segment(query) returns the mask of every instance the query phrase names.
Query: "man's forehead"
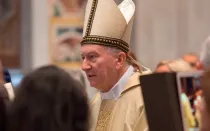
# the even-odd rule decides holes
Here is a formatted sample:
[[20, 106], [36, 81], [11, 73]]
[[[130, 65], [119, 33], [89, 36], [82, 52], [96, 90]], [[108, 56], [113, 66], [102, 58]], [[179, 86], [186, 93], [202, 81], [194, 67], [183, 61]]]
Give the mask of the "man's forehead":
[[94, 50], [95, 51], [89, 51], [81, 52], [81, 55], [86, 55], [98, 53], [98, 52]]

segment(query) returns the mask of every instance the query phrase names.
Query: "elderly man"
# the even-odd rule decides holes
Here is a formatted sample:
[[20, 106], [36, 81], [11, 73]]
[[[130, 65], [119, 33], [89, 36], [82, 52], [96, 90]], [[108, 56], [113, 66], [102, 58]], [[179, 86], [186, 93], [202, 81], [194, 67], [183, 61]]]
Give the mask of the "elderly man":
[[91, 86], [97, 88], [100, 92], [95, 97], [91, 103], [92, 119], [91, 127], [90, 131], [144, 131], [148, 130], [143, 100], [139, 80], [140, 72], [135, 72], [135, 69], [128, 63], [134, 62], [137, 64], [128, 54], [133, 20], [134, 18], [135, 6], [132, 0], [124, 0], [118, 7], [113, 0], [89, 0], [87, 4], [84, 29], [84, 36], [81, 43], [82, 59], [83, 59], [82, 68], [86, 74]]

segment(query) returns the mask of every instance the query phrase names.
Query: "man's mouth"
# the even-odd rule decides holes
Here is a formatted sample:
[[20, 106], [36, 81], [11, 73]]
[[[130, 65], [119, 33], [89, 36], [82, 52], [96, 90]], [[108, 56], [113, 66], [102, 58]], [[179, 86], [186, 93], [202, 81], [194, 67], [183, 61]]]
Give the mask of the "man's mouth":
[[97, 76], [95, 75], [92, 74], [88, 75], [88, 78], [91, 78]]

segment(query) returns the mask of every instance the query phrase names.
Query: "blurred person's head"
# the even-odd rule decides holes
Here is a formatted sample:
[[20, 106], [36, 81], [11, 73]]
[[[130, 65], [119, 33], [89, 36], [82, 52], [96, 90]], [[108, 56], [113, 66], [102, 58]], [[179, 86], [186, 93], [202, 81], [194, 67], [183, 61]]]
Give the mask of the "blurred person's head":
[[166, 61], [165, 63], [159, 64], [159, 66], [157, 67], [155, 72], [157, 73], [166, 72], [189, 72], [194, 70], [188, 63], [181, 59], [176, 59], [178, 60]]
[[201, 62], [202, 66], [206, 69], [210, 69], [210, 35], [204, 42], [202, 46], [200, 57]]
[[160, 61], [157, 65], [155, 71], [156, 72], [170, 72], [170, 71], [167, 64], [172, 61], [170, 60], [163, 60], [165, 61]]
[[89, 110], [87, 98], [82, 86], [76, 81], [66, 72], [62, 69], [55, 66], [46, 66], [38, 69], [28, 74], [22, 81], [17, 91], [14, 101], [9, 108], [8, 115], [8, 130], [11, 131], [88, 131], [88, 110]]
[[186, 54], [181, 58], [188, 63], [189, 63], [189, 64], [192, 68], [199, 69], [200, 69], [200, 59], [198, 54], [193, 52], [191, 52]]

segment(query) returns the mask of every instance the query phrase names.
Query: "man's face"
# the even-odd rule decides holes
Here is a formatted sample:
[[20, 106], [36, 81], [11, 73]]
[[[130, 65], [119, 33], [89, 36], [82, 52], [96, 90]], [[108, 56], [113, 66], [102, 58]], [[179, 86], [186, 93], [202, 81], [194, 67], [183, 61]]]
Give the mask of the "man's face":
[[90, 45], [83, 45], [81, 48], [82, 55], [81, 53], [81, 55], [83, 60], [82, 65], [82, 69], [86, 74], [91, 86], [96, 88], [102, 91], [105, 90], [102, 88], [106, 88], [109, 86], [114, 86], [111, 84], [115, 84], [115, 80], [117, 73], [116, 74], [117, 69], [116, 66], [117, 62], [117, 58], [112, 54], [110, 54], [108, 50], [103, 46], [98, 45], [94, 45], [88, 44]]

